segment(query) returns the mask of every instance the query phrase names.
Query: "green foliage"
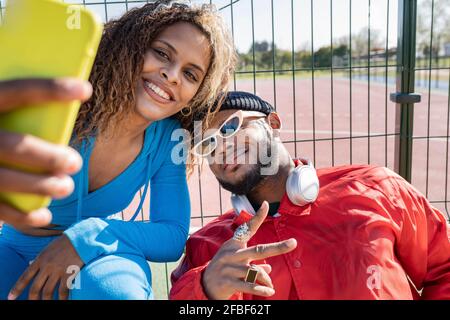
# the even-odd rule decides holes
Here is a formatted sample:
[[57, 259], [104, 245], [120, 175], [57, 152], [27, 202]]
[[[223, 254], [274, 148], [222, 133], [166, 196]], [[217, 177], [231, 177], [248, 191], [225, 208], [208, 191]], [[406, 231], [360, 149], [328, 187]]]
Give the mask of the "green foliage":
[[[294, 51], [294, 58], [292, 50], [286, 50], [278, 49], [266, 41], [254, 43], [247, 53], [239, 53], [239, 66], [238, 71], [260, 71], [264, 70], [268, 71], [273, 70], [287, 71], [296, 68], [311, 68], [313, 59], [311, 51], [303, 50]], [[333, 52], [330, 46], [323, 47], [314, 52], [314, 67], [319, 68], [330, 68], [333, 60], [333, 66], [340, 66], [347, 65], [348, 61], [348, 45], [342, 44], [333, 48]]]

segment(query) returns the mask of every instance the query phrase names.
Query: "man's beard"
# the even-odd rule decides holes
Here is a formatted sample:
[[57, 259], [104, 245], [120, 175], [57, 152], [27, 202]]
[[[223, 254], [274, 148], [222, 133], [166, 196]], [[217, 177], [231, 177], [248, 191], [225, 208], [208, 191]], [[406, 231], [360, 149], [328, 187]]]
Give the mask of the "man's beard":
[[[256, 187], [264, 183], [264, 182], [270, 175], [263, 175], [263, 168], [269, 168], [272, 164], [272, 162], [265, 164], [262, 163], [258, 156], [256, 159], [256, 164], [250, 165], [250, 169], [243, 175], [239, 181], [228, 182], [219, 178], [217, 178], [221, 186], [225, 189], [237, 195], [245, 195], [249, 193]], [[278, 157], [277, 146], [272, 140], [267, 131], [266, 132], [266, 148], [267, 156], [273, 161], [277, 161], [275, 162], [278, 163]]]
[[246, 172], [239, 181], [233, 181], [233, 183], [228, 182], [221, 179], [217, 178], [221, 186], [225, 189], [229, 191], [234, 194], [241, 195], [246, 195], [268, 177], [261, 174], [262, 164], [258, 163], [251, 166], [251, 169]]

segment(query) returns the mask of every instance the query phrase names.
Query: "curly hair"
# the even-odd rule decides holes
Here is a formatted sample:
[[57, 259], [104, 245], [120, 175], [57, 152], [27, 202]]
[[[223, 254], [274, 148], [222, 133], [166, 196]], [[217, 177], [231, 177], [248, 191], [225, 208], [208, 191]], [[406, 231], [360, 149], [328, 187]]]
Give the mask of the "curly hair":
[[[208, 5], [185, 5], [170, 1], [159, 0], [145, 5], [139, 8], [132, 9], [119, 18], [106, 23], [103, 34], [89, 80], [93, 86], [93, 93], [90, 99], [81, 105], [74, 129], [74, 143], [79, 143], [84, 139], [97, 134], [105, 133], [107, 129], [122, 119], [136, 105], [136, 97], [135, 86], [141, 74], [144, 62], [144, 56], [153, 41], [165, 28], [178, 22], [188, 22], [198, 27], [205, 35], [209, 41], [211, 50], [211, 60], [206, 74], [197, 92], [187, 107], [192, 111], [188, 114], [179, 112], [173, 116], [180, 121], [182, 127], [190, 132], [192, 137], [194, 120], [203, 120], [205, 125], [203, 129], [206, 130], [216, 111], [211, 109], [215, 102], [220, 101], [226, 92], [237, 61], [237, 55], [230, 32], [214, 6]], [[188, 160], [188, 172], [192, 170], [192, 159], [189, 151]], [[189, 150], [192, 146], [192, 139], [189, 142]]]

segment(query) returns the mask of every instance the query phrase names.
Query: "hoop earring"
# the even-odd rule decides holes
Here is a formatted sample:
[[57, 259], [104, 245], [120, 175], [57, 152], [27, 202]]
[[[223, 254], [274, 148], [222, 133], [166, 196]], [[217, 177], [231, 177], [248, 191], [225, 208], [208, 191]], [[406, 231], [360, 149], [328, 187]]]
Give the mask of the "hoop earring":
[[[185, 108], [183, 108], [180, 112], [182, 116], [186, 117], [190, 115], [191, 115], [192, 111], [192, 107], [187, 108], [186, 106]], [[188, 110], [186, 113], [185, 110]]]

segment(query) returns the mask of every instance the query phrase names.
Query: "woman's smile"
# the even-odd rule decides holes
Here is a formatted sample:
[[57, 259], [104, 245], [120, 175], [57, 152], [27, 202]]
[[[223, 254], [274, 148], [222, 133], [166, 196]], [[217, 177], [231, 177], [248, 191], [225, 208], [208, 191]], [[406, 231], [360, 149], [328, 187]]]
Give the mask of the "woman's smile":
[[145, 79], [143, 79], [143, 83], [144, 89], [150, 98], [151, 98], [157, 102], [162, 103], [169, 103], [173, 101], [174, 101], [170, 93], [165, 90], [153, 82], [149, 80]]

